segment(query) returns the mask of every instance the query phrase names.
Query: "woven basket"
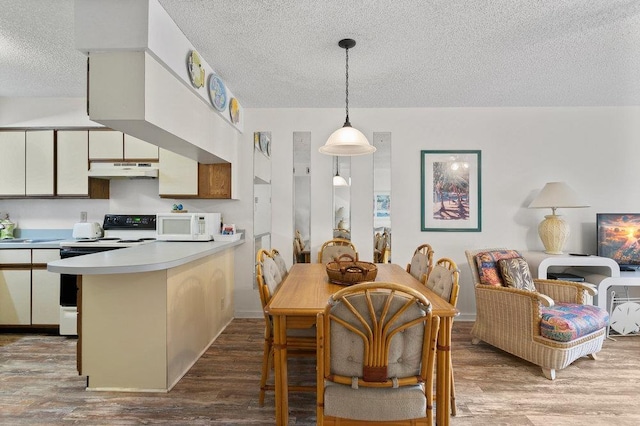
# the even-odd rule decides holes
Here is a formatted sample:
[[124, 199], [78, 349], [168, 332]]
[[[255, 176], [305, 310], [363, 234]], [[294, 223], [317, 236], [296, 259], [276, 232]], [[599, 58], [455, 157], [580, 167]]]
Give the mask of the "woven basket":
[[350, 285], [362, 282], [370, 281], [374, 281], [377, 275], [377, 266], [373, 263], [360, 261], [356, 261], [350, 254], [343, 254], [336, 260], [327, 263], [326, 268], [327, 274], [330, 282], [341, 285]]

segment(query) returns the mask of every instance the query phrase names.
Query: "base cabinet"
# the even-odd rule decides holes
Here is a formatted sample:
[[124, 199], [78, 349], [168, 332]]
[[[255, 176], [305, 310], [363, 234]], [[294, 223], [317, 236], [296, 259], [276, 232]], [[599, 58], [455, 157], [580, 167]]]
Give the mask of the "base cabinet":
[[55, 249], [32, 249], [32, 256], [31, 293], [31, 304], [32, 308], [31, 319], [31, 325], [59, 325], [60, 311], [60, 274], [47, 271], [46, 266], [47, 262], [60, 259], [59, 250]]
[[46, 271], [46, 262], [59, 259], [59, 249], [17, 249], [15, 250], [0, 250], [0, 325], [7, 326], [54, 326], [59, 324], [59, 302], [60, 274]]
[[0, 325], [31, 325], [31, 269], [0, 269]]
[[234, 250], [227, 250], [166, 270], [124, 274], [82, 275], [81, 358], [81, 374], [87, 376], [87, 389], [99, 391], [168, 392], [202, 355], [233, 318]]

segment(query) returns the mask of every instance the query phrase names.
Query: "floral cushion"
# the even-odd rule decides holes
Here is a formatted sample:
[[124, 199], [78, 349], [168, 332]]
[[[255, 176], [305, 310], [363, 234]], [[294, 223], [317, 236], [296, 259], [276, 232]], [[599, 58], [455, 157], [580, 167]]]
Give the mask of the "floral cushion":
[[502, 259], [497, 262], [504, 285], [509, 287], [531, 291], [536, 291], [536, 289], [532, 278], [528, 264], [524, 258], [518, 257], [519, 258], [506, 259]]
[[563, 303], [558, 303], [553, 306], [541, 308], [542, 319], [541, 320], [540, 331], [542, 336], [560, 342], [568, 342], [584, 336], [608, 326], [609, 316], [606, 310], [600, 308], [592, 305], [586, 305]]
[[496, 263], [502, 259], [509, 259], [518, 257], [522, 257], [518, 251], [514, 250], [500, 250], [498, 251], [494, 251], [479, 253], [476, 256], [477, 267], [481, 284], [496, 286], [500, 286], [504, 285]]

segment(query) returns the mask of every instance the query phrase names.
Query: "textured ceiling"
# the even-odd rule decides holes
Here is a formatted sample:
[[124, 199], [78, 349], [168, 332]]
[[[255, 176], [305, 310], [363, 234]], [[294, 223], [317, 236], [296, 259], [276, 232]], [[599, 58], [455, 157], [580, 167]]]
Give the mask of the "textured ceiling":
[[[216, 70], [245, 107], [344, 107], [345, 54], [336, 44], [341, 38], [354, 38], [358, 43], [350, 52], [350, 107], [578, 106], [640, 105], [640, 0], [348, 0], [158, 0], [204, 58]], [[85, 93], [85, 57], [74, 48], [74, 0], [0, 0], [0, 96], [84, 97]]]

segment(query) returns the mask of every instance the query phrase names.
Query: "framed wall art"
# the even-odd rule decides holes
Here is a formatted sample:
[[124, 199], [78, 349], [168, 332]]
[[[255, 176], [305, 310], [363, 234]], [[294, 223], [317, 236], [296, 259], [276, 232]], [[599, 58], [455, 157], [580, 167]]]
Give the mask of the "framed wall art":
[[481, 150], [421, 150], [421, 231], [456, 231], [481, 232]]

